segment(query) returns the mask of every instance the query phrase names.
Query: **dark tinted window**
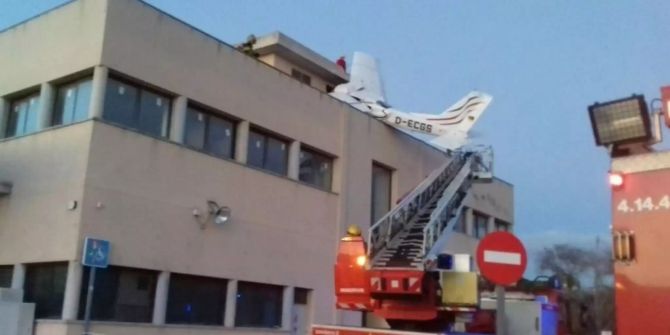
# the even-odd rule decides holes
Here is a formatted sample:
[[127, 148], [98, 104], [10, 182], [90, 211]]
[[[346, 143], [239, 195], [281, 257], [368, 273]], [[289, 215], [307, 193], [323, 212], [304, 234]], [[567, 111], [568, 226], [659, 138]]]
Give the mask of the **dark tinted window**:
[[300, 154], [299, 180], [311, 184], [327, 190], [331, 190], [333, 163], [333, 159], [329, 157], [308, 149], [302, 148]]
[[373, 164], [372, 169], [372, 188], [371, 193], [372, 197], [371, 202], [371, 223], [375, 223], [390, 210], [391, 201], [392, 171], [389, 169], [377, 164]]
[[465, 233], [466, 231], [466, 209], [462, 209], [464, 210], [461, 212], [457, 222], [454, 228], [454, 231], [462, 233]]
[[310, 85], [311, 83], [311, 77], [308, 75], [298, 70], [294, 69], [292, 69], [291, 76], [295, 78], [305, 84]]
[[11, 286], [11, 282], [13, 273], [13, 266], [11, 265], [0, 265], [0, 287], [4, 287], [7, 288]]
[[165, 137], [167, 134], [171, 102], [170, 98], [166, 96], [141, 87], [109, 78], [107, 85], [107, 90], [105, 98], [104, 119], [111, 121], [156, 137]]
[[185, 143], [190, 146], [207, 152], [220, 157], [232, 158], [234, 150], [234, 138], [235, 126], [234, 122], [221, 117], [210, 114], [195, 108], [189, 108], [187, 114], [186, 120]]
[[483, 238], [487, 233], [487, 225], [488, 217], [482, 214], [475, 212], [474, 215], [474, 236], [477, 238]]
[[42, 264], [31, 264], [26, 266], [26, 274], [24, 286], [24, 302], [31, 302], [36, 304], [35, 315], [36, 318], [45, 318], [58, 319], [62, 317], [62, 310], [67, 270], [67, 263], [46, 263]]
[[295, 288], [294, 295], [294, 304], [308, 305], [308, 298], [309, 292], [310, 290], [302, 288]]
[[36, 131], [38, 127], [39, 97], [39, 92], [13, 101], [11, 101], [6, 132], [6, 137], [20, 136], [31, 133]]
[[85, 79], [59, 86], [56, 93], [56, 101], [53, 113], [52, 124], [54, 125], [67, 124], [87, 119], [89, 109], [91, 89], [91, 78]]
[[285, 176], [287, 172], [288, 148], [287, 142], [272, 136], [252, 130], [249, 134], [247, 164], [271, 171]]
[[242, 327], [260, 327], [273, 328], [281, 326], [283, 287], [274, 285], [245, 282], [238, 282], [238, 289], [235, 326]]
[[[121, 267], [111, 266], [110, 267], [96, 270], [95, 287], [91, 315], [91, 320], [131, 322], [151, 322], [152, 318], [157, 272], [153, 271]], [[79, 309], [79, 319], [83, 319], [84, 315], [88, 279], [91, 268], [85, 267], [82, 282]]]
[[185, 324], [222, 325], [225, 307], [227, 280], [187, 275], [172, 274], [170, 279], [166, 323]]

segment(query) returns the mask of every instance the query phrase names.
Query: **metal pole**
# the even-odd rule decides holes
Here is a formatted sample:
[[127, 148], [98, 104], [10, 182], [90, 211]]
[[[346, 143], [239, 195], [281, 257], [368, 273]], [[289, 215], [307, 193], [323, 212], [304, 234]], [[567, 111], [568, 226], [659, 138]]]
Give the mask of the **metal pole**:
[[84, 326], [84, 330], [83, 335], [87, 335], [90, 334], [90, 318], [92, 305], [92, 301], [94, 290], [94, 283], [95, 279], [96, 267], [90, 267], [90, 273], [89, 277], [88, 286], [87, 296], [85, 310]]
[[496, 285], [495, 292], [496, 290], [496, 335], [506, 335], [506, 329], [505, 306], [505, 290], [504, 286], [500, 285]]

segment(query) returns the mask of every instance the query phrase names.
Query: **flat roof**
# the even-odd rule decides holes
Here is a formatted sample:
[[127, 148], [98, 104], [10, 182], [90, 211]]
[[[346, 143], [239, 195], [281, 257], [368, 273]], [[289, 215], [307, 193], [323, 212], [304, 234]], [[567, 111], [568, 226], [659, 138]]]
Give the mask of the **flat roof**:
[[333, 62], [279, 31], [274, 32], [257, 38], [256, 43], [253, 45], [254, 51], [261, 55], [276, 54], [320, 76], [328, 81], [338, 84], [348, 82], [349, 78], [347, 73]]

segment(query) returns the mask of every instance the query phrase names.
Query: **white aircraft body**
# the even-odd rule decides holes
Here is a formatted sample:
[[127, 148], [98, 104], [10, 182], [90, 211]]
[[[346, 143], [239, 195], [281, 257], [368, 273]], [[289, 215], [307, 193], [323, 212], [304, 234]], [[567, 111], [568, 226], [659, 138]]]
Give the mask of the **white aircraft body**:
[[455, 150], [468, 143], [468, 133], [492, 100], [492, 96], [479, 92], [471, 92], [446, 110], [439, 114], [410, 113], [401, 111], [393, 108], [387, 104], [381, 80], [375, 59], [368, 55], [360, 52], [354, 52], [349, 83], [338, 85], [330, 95], [396, 128], [416, 134], [426, 135], [420, 137], [429, 143], [444, 149]]

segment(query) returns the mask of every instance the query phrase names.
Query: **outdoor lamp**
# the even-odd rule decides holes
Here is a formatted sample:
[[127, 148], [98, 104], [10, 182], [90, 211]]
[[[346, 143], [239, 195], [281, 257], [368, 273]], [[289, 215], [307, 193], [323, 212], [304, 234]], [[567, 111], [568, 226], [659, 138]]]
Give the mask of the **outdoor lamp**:
[[634, 95], [631, 97], [603, 103], [596, 103], [588, 107], [590, 117], [595, 139], [597, 144], [602, 146], [635, 143], [644, 143], [650, 141], [652, 137], [648, 109], [643, 95]]

